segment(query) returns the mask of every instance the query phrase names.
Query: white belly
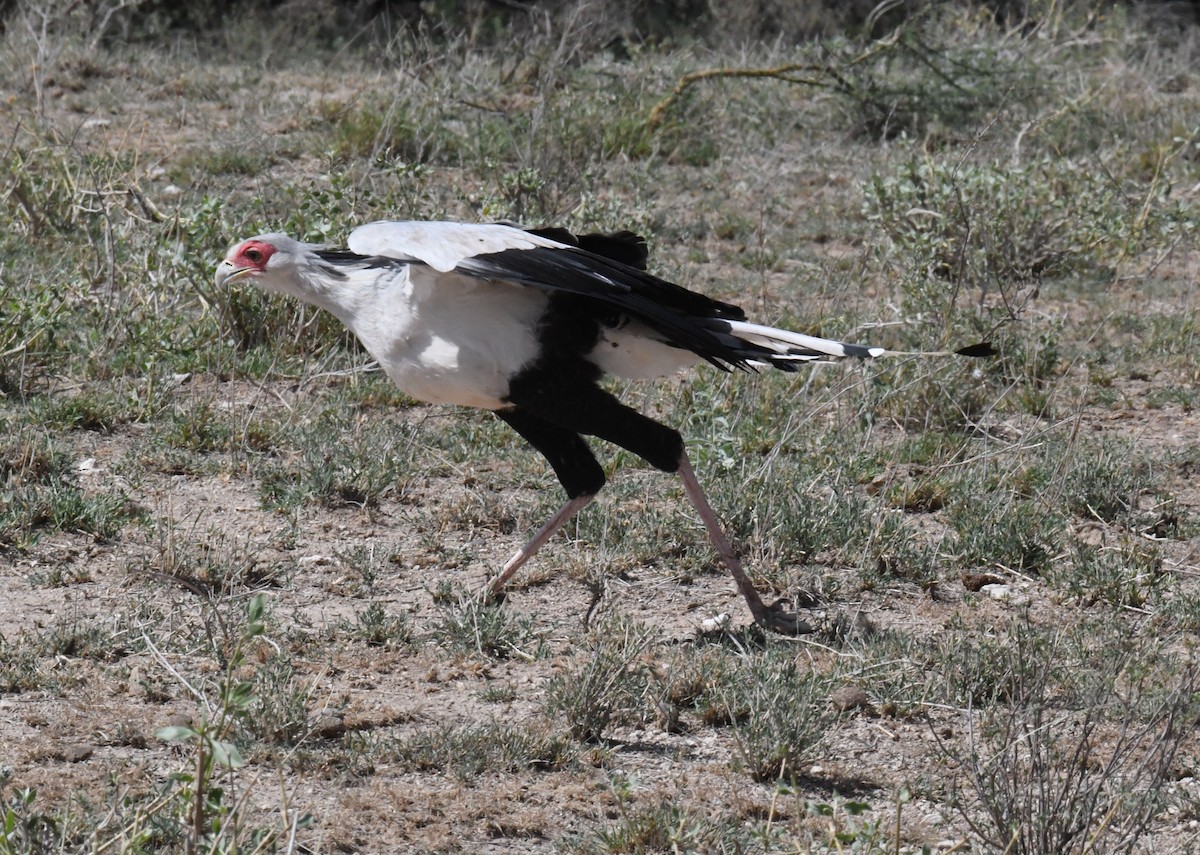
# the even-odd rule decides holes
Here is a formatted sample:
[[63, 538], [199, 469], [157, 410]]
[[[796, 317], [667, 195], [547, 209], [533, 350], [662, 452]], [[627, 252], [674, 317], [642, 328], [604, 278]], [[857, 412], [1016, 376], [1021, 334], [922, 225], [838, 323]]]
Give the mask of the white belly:
[[427, 270], [414, 266], [391, 287], [381, 291], [374, 310], [356, 321], [354, 332], [397, 386], [413, 398], [432, 403], [454, 404], [493, 410], [504, 407], [510, 378], [537, 356], [536, 324], [547, 306], [547, 296], [534, 288], [438, 273], [436, 282]]
[[[430, 403], [452, 404], [493, 410], [505, 407], [510, 380], [539, 356], [538, 323], [548, 304], [548, 295], [536, 288], [445, 273], [416, 265], [398, 270], [390, 280], [371, 279], [373, 291], [363, 296], [354, 313], [343, 318], [394, 383], [409, 396]], [[694, 353], [662, 343], [654, 332], [636, 321], [602, 330], [599, 341], [586, 357], [608, 374], [629, 379], [665, 376], [697, 360]]]

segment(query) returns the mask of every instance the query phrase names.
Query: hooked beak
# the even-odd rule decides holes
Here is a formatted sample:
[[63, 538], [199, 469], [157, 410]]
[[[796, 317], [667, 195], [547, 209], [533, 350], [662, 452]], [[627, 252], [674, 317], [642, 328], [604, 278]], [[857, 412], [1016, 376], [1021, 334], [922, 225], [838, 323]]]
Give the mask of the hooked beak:
[[252, 267], [239, 267], [228, 260], [223, 260], [217, 267], [215, 275], [215, 282], [218, 289], [229, 282], [243, 278], [243, 277], [256, 269]]

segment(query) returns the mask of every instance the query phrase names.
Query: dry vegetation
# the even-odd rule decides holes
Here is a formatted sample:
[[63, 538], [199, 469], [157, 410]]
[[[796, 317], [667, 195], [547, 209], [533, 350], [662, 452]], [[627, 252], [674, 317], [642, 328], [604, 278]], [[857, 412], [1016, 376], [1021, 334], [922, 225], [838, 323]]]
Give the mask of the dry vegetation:
[[[0, 853], [181, 852], [1192, 852], [1200, 849], [1195, 638], [1200, 626], [1200, 491], [1197, 204], [1200, 182], [1200, 33], [1123, 6], [1034, 2], [1020, 18], [962, 4], [863, 18], [860, 36], [797, 23], [822, 39], [737, 41], [747, 28], [642, 42], [620, 28], [617, 2], [507, 18], [462, 13], [466, 28], [415, 26], [320, 37], [319, 4], [226, 22], [198, 40], [168, 28], [149, 38], [115, 5], [23, 0], [10, 5], [0, 51]], [[606, 447], [612, 482], [604, 497], [537, 558], [501, 606], [480, 606], [473, 592], [560, 498], [546, 465], [487, 414], [421, 407], [397, 394], [329, 317], [251, 291], [214, 292], [211, 272], [231, 241], [269, 229], [337, 243], [354, 224], [383, 216], [635, 229], [649, 237], [654, 271], [799, 329], [913, 349], [992, 339], [1002, 353], [985, 364], [920, 360], [816, 367], [809, 376], [730, 376], [709, 369], [621, 392], [678, 426], [759, 587], [800, 607], [815, 630], [799, 640], [754, 630], [673, 481]]]

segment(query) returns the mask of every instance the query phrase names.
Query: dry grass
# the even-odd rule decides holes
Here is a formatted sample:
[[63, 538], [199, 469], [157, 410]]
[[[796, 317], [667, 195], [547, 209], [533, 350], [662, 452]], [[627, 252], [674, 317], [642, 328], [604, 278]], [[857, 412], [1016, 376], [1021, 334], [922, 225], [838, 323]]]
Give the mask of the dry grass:
[[[656, 45], [612, 40], [612, 20], [585, 6], [506, 29], [414, 30], [344, 46], [312, 41], [304, 18], [216, 31], [204, 45], [120, 38], [122, 16], [51, 18], [48, 3], [17, 3], [0, 47], [0, 329], [0, 710], [0, 853], [109, 851], [836, 852], [1000, 851], [1185, 852], [1197, 848], [1194, 634], [1199, 626], [1197, 449], [1196, 32], [1146, 23], [1121, 6], [1103, 16], [1051, 2], [1022, 24], [943, 6], [792, 45], [749, 40], [740, 51], [682, 37]], [[672, 480], [605, 448], [611, 487], [521, 575], [503, 606], [480, 606], [473, 592], [560, 499], [543, 463], [486, 414], [420, 407], [393, 390], [331, 317], [249, 291], [214, 292], [211, 270], [232, 240], [269, 229], [336, 243], [353, 224], [384, 215], [636, 229], [649, 237], [654, 271], [745, 307], [762, 320], [909, 349], [993, 339], [1002, 355], [984, 364], [911, 360], [818, 368], [804, 376], [692, 375], [619, 389], [635, 405], [679, 426], [757, 584], [802, 609], [817, 631], [797, 641], [753, 629]], [[693, 71], [787, 68], [811, 72], [799, 80]], [[650, 111], [688, 79], [656, 124]]]

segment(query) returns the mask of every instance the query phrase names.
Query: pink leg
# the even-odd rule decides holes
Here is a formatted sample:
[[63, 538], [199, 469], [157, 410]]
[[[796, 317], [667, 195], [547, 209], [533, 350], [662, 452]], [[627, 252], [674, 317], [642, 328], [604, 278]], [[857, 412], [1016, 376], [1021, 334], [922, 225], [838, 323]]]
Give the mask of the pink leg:
[[678, 471], [688, 496], [704, 523], [712, 543], [745, 600], [756, 622], [762, 626], [783, 634], [794, 635], [812, 631], [809, 627], [794, 615], [783, 611], [781, 601], [767, 607], [743, 570], [740, 562], [705, 496], [685, 452], [680, 457]]
[[506, 563], [500, 575], [490, 582], [484, 592], [486, 596], [495, 596], [503, 586], [527, 560], [534, 556], [546, 542], [574, 516], [594, 498], [594, 494], [579, 496], [566, 502]]

